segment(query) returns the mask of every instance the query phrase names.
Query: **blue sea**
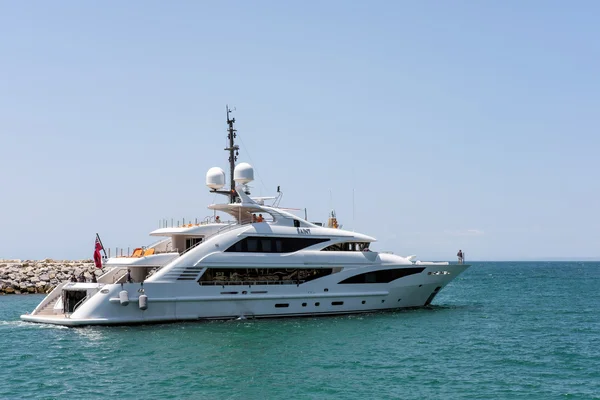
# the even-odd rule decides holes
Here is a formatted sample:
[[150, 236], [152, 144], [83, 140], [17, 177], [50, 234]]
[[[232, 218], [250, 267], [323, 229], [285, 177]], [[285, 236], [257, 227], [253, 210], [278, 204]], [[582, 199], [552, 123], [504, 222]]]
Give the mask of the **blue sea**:
[[182, 323], [140, 326], [65, 328], [19, 322], [19, 314], [32, 310], [42, 297], [38, 295], [0, 296], [0, 399], [78, 399], [123, 398], [164, 399], [557, 399], [600, 399], [600, 262], [487, 262], [476, 263], [438, 295], [433, 306], [426, 309], [334, 317]]

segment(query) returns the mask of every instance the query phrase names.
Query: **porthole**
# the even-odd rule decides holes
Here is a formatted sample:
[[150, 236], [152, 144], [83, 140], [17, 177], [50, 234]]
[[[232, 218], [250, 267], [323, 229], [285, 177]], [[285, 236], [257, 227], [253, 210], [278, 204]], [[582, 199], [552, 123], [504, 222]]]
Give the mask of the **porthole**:
[[367, 302], [363, 300], [362, 303], [363, 304], [365, 304]]
[[381, 303], [384, 303], [385, 301], [386, 300], [381, 300]]
[[307, 303], [302, 303], [302, 307], [306, 307], [307, 305]]
[[334, 306], [338, 306], [343, 305], [343, 301], [335, 301], [331, 303], [333, 307]]
[[398, 302], [402, 301], [400, 300], [402, 299], [398, 299]]
[[328, 292], [328, 288], [325, 288], [324, 291], [327, 292]]
[[285, 308], [289, 307], [289, 304], [287, 303], [279, 303], [274, 305], [276, 306], [274, 307], [279, 308]]
[[315, 305], [316, 306], [320, 306], [320, 302], [316, 302]]

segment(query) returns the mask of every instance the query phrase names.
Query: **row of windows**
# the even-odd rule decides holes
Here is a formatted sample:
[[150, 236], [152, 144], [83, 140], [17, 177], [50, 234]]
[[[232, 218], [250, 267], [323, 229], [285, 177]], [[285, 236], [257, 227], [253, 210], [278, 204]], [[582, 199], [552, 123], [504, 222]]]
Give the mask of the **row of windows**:
[[403, 277], [422, 272], [426, 268], [422, 267], [416, 268], [403, 268], [382, 270], [369, 272], [353, 276], [338, 283], [343, 284], [353, 284], [376, 283], [388, 283], [392, 281]]
[[[275, 308], [285, 308], [289, 307], [289, 303], [277, 303], [279, 304], [275, 304]], [[342, 301], [335, 301], [330, 304], [333, 306], [340, 306], [344, 304], [344, 302]], [[318, 307], [319, 305], [320, 307], [320, 302], [315, 302], [314, 305]], [[302, 303], [302, 307], [306, 307], [307, 305], [307, 303]], [[364, 300], [363, 303], [364, 305]]]
[[368, 242], [344, 242], [342, 243], [337, 243], [326, 247], [321, 251], [368, 251], [370, 243]]
[[307, 269], [283, 268], [271, 267], [273, 268], [208, 268], [201, 277], [199, 283], [203, 285], [209, 284], [228, 285], [243, 284], [247, 285], [270, 284], [275, 284], [279, 283], [286, 284], [299, 284], [323, 277], [333, 273], [333, 268]]
[[[228, 285], [237, 284], [253, 285], [282, 283], [287, 284], [299, 284], [323, 277], [332, 274], [334, 270], [332, 268], [310, 269], [266, 268], [268, 269], [244, 268], [208, 268], [199, 280], [200, 284]], [[338, 283], [347, 284], [389, 283], [394, 280], [407, 276], [420, 273], [426, 268], [422, 267], [413, 267], [411, 268], [402, 268], [373, 271], [360, 274], [348, 278]]]
[[272, 253], [288, 253], [298, 251], [316, 244], [318, 244], [330, 240], [325, 238], [289, 237], [261, 237], [249, 236], [239, 241], [227, 249], [226, 252], [249, 252]]
[[[275, 303], [275, 308], [285, 308], [289, 307], [289, 303], [277, 303], [276, 305]], [[332, 307], [333, 306], [340, 306], [344, 304], [344, 302], [342, 301], [335, 301], [331, 302]], [[320, 306], [320, 302], [316, 302], [313, 304], [317, 307]], [[366, 300], [362, 300], [360, 304], [365, 305], [366, 304]], [[305, 301], [303, 304], [302, 302], [302, 307], [306, 307], [307, 303]], [[381, 299], [381, 303], [385, 303], [385, 299]], [[398, 302], [402, 301], [399, 297]]]

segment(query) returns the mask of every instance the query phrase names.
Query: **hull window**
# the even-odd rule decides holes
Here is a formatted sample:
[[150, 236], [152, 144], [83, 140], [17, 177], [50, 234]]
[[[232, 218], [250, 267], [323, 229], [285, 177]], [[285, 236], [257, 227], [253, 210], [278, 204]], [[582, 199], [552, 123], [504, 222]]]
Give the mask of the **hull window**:
[[353, 284], [376, 283], [387, 283], [400, 278], [411, 275], [421, 273], [425, 268], [421, 267], [419, 268], [403, 268], [374, 271], [356, 275], [339, 282], [341, 284]]

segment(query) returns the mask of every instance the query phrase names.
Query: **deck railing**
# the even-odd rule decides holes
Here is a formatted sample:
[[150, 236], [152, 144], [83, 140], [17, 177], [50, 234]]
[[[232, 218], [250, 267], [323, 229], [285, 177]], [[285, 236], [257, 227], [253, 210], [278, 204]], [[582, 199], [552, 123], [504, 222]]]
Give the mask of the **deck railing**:
[[278, 281], [274, 280], [267, 280], [263, 281], [200, 281], [198, 285], [205, 286], [233, 286], [231, 285], [240, 286], [244, 286], [267, 285], [292, 285], [301, 284], [306, 282], [306, 280], [282, 280]]

